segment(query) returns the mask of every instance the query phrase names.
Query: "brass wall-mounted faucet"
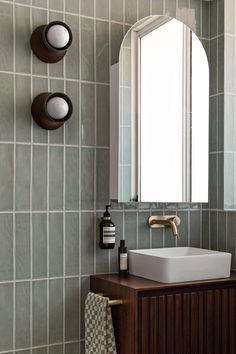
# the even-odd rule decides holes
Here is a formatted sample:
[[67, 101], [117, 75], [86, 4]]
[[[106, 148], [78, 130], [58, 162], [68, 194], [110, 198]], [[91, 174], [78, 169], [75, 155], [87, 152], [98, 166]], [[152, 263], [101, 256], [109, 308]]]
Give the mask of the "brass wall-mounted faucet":
[[151, 216], [147, 219], [147, 223], [150, 229], [151, 228], [158, 228], [171, 227], [172, 231], [174, 236], [178, 238], [179, 237], [178, 230], [177, 226], [181, 224], [180, 223], [181, 221], [179, 217], [175, 215], [167, 215], [163, 216], [161, 215], [157, 215], [155, 216]]

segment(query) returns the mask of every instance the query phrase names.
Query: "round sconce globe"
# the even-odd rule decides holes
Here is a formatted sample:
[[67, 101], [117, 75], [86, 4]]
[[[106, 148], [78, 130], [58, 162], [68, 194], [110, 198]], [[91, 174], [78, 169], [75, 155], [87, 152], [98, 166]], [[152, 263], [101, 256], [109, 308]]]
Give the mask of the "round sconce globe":
[[47, 103], [47, 111], [50, 116], [55, 119], [62, 119], [66, 117], [69, 111], [69, 106], [66, 100], [60, 97], [52, 97]]
[[65, 47], [68, 43], [70, 39], [70, 35], [68, 31], [65, 26], [59, 25], [54, 25], [49, 28], [46, 36], [49, 43], [52, 46], [59, 49]]

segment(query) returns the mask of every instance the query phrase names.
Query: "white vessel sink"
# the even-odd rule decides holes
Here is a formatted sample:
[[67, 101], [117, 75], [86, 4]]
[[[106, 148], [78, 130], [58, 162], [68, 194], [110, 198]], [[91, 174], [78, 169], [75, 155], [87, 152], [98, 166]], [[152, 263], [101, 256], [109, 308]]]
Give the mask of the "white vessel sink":
[[152, 280], [166, 283], [188, 281], [213, 279], [230, 277], [231, 255], [230, 253], [214, 251], [206, 249], [187, 247], [175, 247], [173, 248], [163, 248], [139, 250], [129, 250], [129, 272], [130, 274], [146, 278]]

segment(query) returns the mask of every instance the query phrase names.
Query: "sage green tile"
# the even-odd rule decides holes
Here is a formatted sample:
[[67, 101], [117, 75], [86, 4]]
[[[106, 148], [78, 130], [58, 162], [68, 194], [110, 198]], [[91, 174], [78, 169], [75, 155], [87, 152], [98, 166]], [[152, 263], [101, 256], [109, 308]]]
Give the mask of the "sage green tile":
[[63, 147], [50, 147], [50, 151], [49, 174], [49, 206], [50, 210], [62, 210], [63, 208], [63, 171], [64, 155], [64, 151]]
[[172, 17], [176, 17], [176, 0], [165, 0], [165, 15]]
[[[225, 118], [224, 115], [224, 106], [226, 109], [224, 101], [226, 96], [228, 95], [221, 94], [219, 95], [218, 96], [218, 151], [223, 151], [224, 149], [224, 128], [225, 130], [224, 123]], [[227, 116], [226, 120], [226, 122], [228, 118]]]
[[86, 210], [93, 209], [94, 207], [94, 149], [88, 148], [82, 148], [81, 151], [81, 163], [82, 167], [81, 174], [81, 206], [82, 210]]
[[49, 251], [50, 249], [49, 256], [49, 273], [50, 277], [62, 276], [63, 274], [63, 214], [61, 213], [50, 213], [49, 218]]
[[84, 320], [84, 313], [85, 303], [86, 297], [90, 289], [90, 278], [87, 276], [82, 276], [80, 280], [81, 282], [81, 307], [80, 318], [81, 322], [80, 331], [80, 338], [84, 338], [85, 333]]
[[16, 93], [15, 91], [16, 99], [16, 140], [19, 142], [30, 142], [31, 136], [31, 109], [30, 111], [31, 103], [31, 96], [30, 77], [17, 75], [15, 77], [15, 85]]
[[75, 1], [73, 0], [65, 0], [65, 8], [67, 12], [70, 12], [75, 14], [77, 13], [78, 15], [79, 11], [79, 2], [80, 0]]
[[193, 247], [200, 247], [200, 211], [191, 211], [190, 214], [190, 246]]
[[42, 146], [34, 145], [33, 148], [33, 165], [32, 188], [32, 204], [33, 210], [46, 210], [47, 206], [47, 148], [46, 146]]
[[194, 13], [194, 17], [191, 22], [190, 24], [189, 22], [189, 27], [199, 36], [201, 36], [201, 2], [200, 2], [197, 0], [190, 0], [190, 5], [193, 15]]
[[0, 210], [4, 210], [5, 211], [14, 209], [13, 208], [13, 145], [7, 144], [0, 144], [0, 186], [1, 184], [0, 193]]
[[32, 342], [33, 346], [46, 345], [47, 341], [47, 281], [44, 280], [40, 281], [34, 281], [32, 287]]
[[15, 312], [15, 344], [18, 349], [22, 348], [26, 348], [30, 347], [30, 282], [23, 282], [21, 283], [16, 283], [16, 294], [15, 299], [16, 297]]
[[84, 211], [81, 215], [81, 274], [83, 275], [92, 274], [94, 271], [94, 221], [94, 217], [95, 217], [93, 213], [85, 212]]
[[30, 5], [30, 1], [32, 0], [17, 0], [17, 3], [28, 5]]
[[123, 1], [125, 0], [110, 0], [110, 4], [111, 18], [112, 21], [123, 22]]
[[30, 214], [20, 214], [15, 214], [15, 234], [16, 232], [15, 239], [15, 265], [16, 279], [30, 279], [30, 258], [31, 260], [30, 251]]
[[124, 86], [126, 86], [130, 87], [131, 85], [131, 48], [129, 47], [125, 47], [122, 52], [123, 56], [122, 73], [122, 81]]
[[126, 202], [130, 202], [131, 198], [131, 166], [124, 166], [122, 167], [123, 179], [123, 192], [122, 190], [123, 200]]
[[123, 89], [122, 87], [122, 97], [123, 101], [122, 110], [122, 124], [125, 125], [131, 125], [131, 111], [132, 107], [131, 94], [131, 89], [129, 86], [128, 88], [124, 87]]
[[80, 343], [78, 342], [74, 342], [76, 343], [69, 343], [65, 345], [65, 353], [68, 354], [79, 354], [77, 353], [81, 354], [80, 349]]
[[108, 83], [109, 81], [109, 26], [108, 22], [102, 21], [96, 21], [96, 80], [97, 82]]
[[212, 209], [216, 209], [217, 207], [217, 158], [216, 154], [210, 154], [209, 161], [209, 196], [210, 208]]
[[98, 274], [105, 273], [109, 273], [109, 252], [105, 251], [99, 247], [99, 234], [100, 236], [99, 229], [99, 224], [101, 220], [101, 213], [97, 213], [96, 218], [96, 273]]
[[50, 346], [49, 349], [49, 354], [63, 354], [63, 345], [52, 345], [54, 346]]
[[201, 36], [205, 38], [209, 38], [210, 36], [210, 3], [208, 2], [202, 1], [202, 22], [201, 20], [202, 28], [202, 32]]
[[[156, 228], [158, 229], [153, 229], [151, 230], [152, 242], [152, 248], [159, 248], [163, 247], [164, 229], [159, 228], [161, 229]], [[157, 212], [153, 210], [152, 215], [162, 215], [164, 214], [160, 211]]]
[[[1, 3], [0, 6], [0, 20], [2, 31], [1, 29], [0, 36], [0, 70], [3, 71], [13, 71], [13, 9], [11, 4]], [[2, 78], [1, 81], [2, 83]]]
[[107, 149], [96, 149], [97, 158], [96, 169], [96, 186], [97, 208], [99, 209], [103, 209], [105, 204], [107, 204], [109, 200], [109, 150]]
[[218, 249], [218, 242], [217, 235], [218, 231], [217, 218], [217, 211], [212, 211], [211, 209], [210, 214], [210, 231], [211, 249], [216, 250]]
[[[224, 0], [219, 0], [218, 3], [218, 15], [219, 13], [218, 18], [218, 34], [222, 34], [224, 31], [224, 23], [225, 21], [226, 23], [226, 19], [224, 22], [225, 16], [224, 18]], [[225, 24], [226, 27], [228, 25], [226, 24]]]
[[52, 343], [63, 342], [63, 280], [61, 279], [54, 279], [49, 281], [49, 342]]
[[15, 5], [15, 69], [17, 72], [30, 73], [30, 65], [31, 51], [29, 41], [31, 35], [30, 24], [30, 8]]
[[32, 217], [32, 249], [33, 255], [32, 253], [33, 267], [33, 277], [35, 278], [46, 277], [47, 275], [47, 219], [46, 214], [42, 213], [38, 214], [33, 214]]
[[137, 244], [137, 212], [126, 212], [125, 215], [125, 242], [128, 249], [136, 249], [138, 245]]
[[13, 88], [13, 76], [9, 74], [5, 74], [1, 73], [0, 76], [0, 105], [1, 119], [1, 123], [0, 140], [5, 141], [13, 141], [14, 139], [14, 115]]
[[94, 15], [94, 0], [80, 0], [81, 14], [82, 15], [90, 16], [93, 17]]
[[0, 227], [1, 231], [0, 236], [0, 241], [1, 245], [0, 250], [0, 281], [11, 280], [13, 279], [13, 219], [11, 214], [1, 214], [0, 217]]
[[[232, 75], [235, 69], [235, 59], [234, 55], [235, 51], [235, 39], [233, 36], [225, 35], [224, 41], [225, 45], [225, 52], [224, 50], [225, 55], [225, 59], [224, 66], [225, 70], [224, 77], [225, 88], [223, 89], [227, 92], [234, 93], [235, 87], [235, 82], [234, 75]], [[214, 50], [214, 54], [216, 54], [216, 50]], [[214, 62], [214, 70], [216, 65]]]
[[85, 343], [86, 342], [82, 341], [80, 343], [80, 354], [85, 354]]
[[223, 21], [224, 23], [225, 31], [226, 33], [235, 34], [235, 15], [234, 17], [235, 11], [235, 2], [232, 0], [228, 0], [230, 1], [225, 2], [224, 9], [224, 17], [225, 17]]
[[224, 150], [227, 151], [234, 151], [235, 141], [234, 131], [235, 121], [234, 117], [235, 113], [235, 100], [234, 96], [225, 94], [224, 99], [224, 113], [225, 117], [224, 122], [224, 131], [223, 129], [224, 135]]
[[78, 275], [79, 273], [79, 234], [80, 236], [79, 229], [79, 213], [67, 213], [66, 216], [66, 238], [65, 247], [66, 271], [66, 275]]
[[162, 15], [164, 13], [163, 10], [163, 1], [157, 0], [151, 0], [152, 2], [152, 14]]
[[49, 0], [49, 8], [55, 10], [63, 11], [63, 0]]
[[66, 78], [79, 79], [79, 75], [80, 61], [79, 62], [80, 54], [80, 48], [79, 43], [80, 45], [79, 34], [79, 17], [70, 15], [66, 15], [65, 19], [67, 24], [70, 28], [73, 34], [73, 39], [72, 43], [70, 47], [67, 51], [65, 62]]
[[20, 350], [15, 352], [18, 354], [30, 354], [30, 350]]
[[218, 129], [217, 125], [218, 121], [218, 96], [212, 96], [214, 97], [210, 97], [210, 104], [209, 111], [210, 117], [209, 121], [210, 127], [209, 126], [210, 131], [209, 140], [209, 150], [210, 152], [214, 152], [217, 151], [217, 140], [218, 138], [217, 133]]
[[32, 5], [38, 7], [47, 8], [47, 0], [32, 0]]
[[115, 23], [111, 23], [111, 66], [119, 61], [119, 56], [120, 48], [123, 38], [123, 25]]
[[117, 272], [118, 270], [118, 248], [120, 244], [120, 240], [123, 239], [123, 212], [117, 212], [111, 211], [111, 213], [112, 221], [114, 222], [116, 230], [116, 243], [115, 248], [110, 251], [110, 271], [113, 272]]
[[79, 282], [79, 278], [68, 278], [70, 279], [66, 279], [65, 288], [65, 339], [66, 341], [70, 341], [79, 339], [79, 303], [80, 295]]
[[123, 164], [127, 165], [131, 165], [131, 152], [132, 154], [131, 145], [131, 127], [123, 127], [122, 131], [123, 137], [123, 144], [122, 148], [123, 158], [122, 157]]
[[15, 188], [15, 206], [16, 210], [29, 210], [30, 206], [30, 160], [31, 150], [30, 146], [26, 145], [16, 145], [15, 169], [15, 179], [16, 183]]
[[227, 215], [227, 251], [231, 253], [232, 255], [231, 267], [232, 269], [236, 269], [236, 240], [235, 236], [236, 224], [236, 213], [234, 212], [228, 212]]
[[109, 86], [101, 85], [97, 85], [97, 145], [100, 146], [104, 146], [109, 147]]
[[217, 32], [218, 23], [217, 18], [218, 20], [218, 1], [213, 1], [210, 5], [210, 17], [211, 15], [210, 22], [210, 38], [216, 37], [218, 33]]
[[224, 205], [225, 209], [235, 209], [234, 193], [232, 193], [232, 191], [234, 187], [234, 183], [235, 177], [234, 178], [235, 173], [234, 160], [234, 154], [232, 153], [224, 153], [224, 201]]
[[94, 21], [90, 19], [86, 18], [81, 18], [81, 78], [82, 80], [93, 81], [94, 79]]
[[[49, 75], [53, 77], [62, 77], [63, 79], [64, 74], [63, 70], [64, 66], [64, 58], [56, 63], [49, 64]], [[50, 11], [49, 16], [49, 22], [56, 21], [60, 21], [65, 22], [64, 18], [63, 13], [53, 12], [55, 11]], [[60, 3], [60, 1], [58, 0], [58, 6]], [[71, 52], [67, 52], [67, 56], [69, 53]], [[55, 0], [56, 3], [57, 0]], [[63, 90], [62, 91], [63, 93]]]
[[[217, 40], [218, 44], [218, 59], [217, 63], [218, 79], [218, 92], [223, 92], [224, 90], [224, 77], [225, 69], [224, 64], [225, 60], [224, 41], [224, 36], [220, 36]], [[236, 45], [236, 39], [234, 45], [235, 47]]]
[[71, 144], [78, 145], [80, 142], [80, 118], [79, 114], [80, 109], [79, 94], [79, 84], [78, 82], [66, 81], [66, 93], [70, 98], [72, 102], [73, 106], [73, 113], [69, 120], [65, 123], [65, 134], [66, 144]]
[[67, 146], [66, 151], [66, 201], [65, 199], [66, 205], [66, 209], [69, 210], [78, 210], [79, 208], [79, 149], [77, 148], [68, 148]]
[[[55, 130], [53, 130], [49, 131], [49, 138], [50, 144], [63, 144], [64, 142], [64, 129], [65, 125]], [[50, 89], [49, 91], [54, 93], [59, 92], [64, 93], [64, 80], [52, 79], [50, 81]], [[66, 125], [68, 123], [67, 121]]]
[[[170, 228], [164, 228], [164, 232], [163, 230], [164, 236], [164, 247], [175, 247], [176, 245], [176, 239], [173, 235], [172, 229]], [[176, 210], [175, 210], [168, 209], [164, 210], [164, 215], [174, 215], [176, 214]]]
[[[38, 95], [44, 92], [48, 92], [48, 81], [46, 78], [34, 77], [33, 78], [33, 99]], [[48, 131], [44, 129], [38, 125], [34, 122], [33, 123], [33, 141], [36, 143], [47, 143], [48, 141]]]
[[37, 348], [33, 348], [32, 353], [35, 354], [47, 354], [47, 347], [41, 347]]
[[222, 151], [220, 154], [219, 152], [217, 156], [218, 158], [218, 202], [218, 209], [224, 209], [224, 154]]
[[177, 241], [178, 248], [179, 247], [184, 247], [188, 246], [188, 236], [189, 224], [188, 211], [177, 211], [177, 214], [181, 221], [180, 225], [178, 226], [179, 238]]
[[11, 284], [0, 284], [0, 314], [1, 312], [0, 321], [1, 345], [1, 351], [5, 351], [10, 350], [13, 348], [13, 335], [12, 337], [13, 329], [13, 285]]
[[150, 237], [151, 233], [149, 228], [148, 227], [147, 223], [147, 219], [150, 215], [150, 212], [143, 212], [139, 211], [137, 215], [138, 215], [138, 247], [139, 249], [143, 249], [150, 248], [150, 241], [151, 241]]
[[137, 0], [125, 0], [125, 22], [129, 24], [134, 24], [137, 20]]
[[109, 18], [109, 0], [96, 0], [96, 16], [97, 18], [106, 19], [108, 20]]
[[95, 85], [93, 84], [88, 84], [82, 83], [81, 86], [81, 135], [82, 145], [90, 145], [94, 146], [95, 145], [94, 134], [94, 127], [95, 113], [94, 109], [95, 95]]
[[208, 249], [210, 248], [210, 234], [209, 229], [210, 231], [209, 216], [209, 211], [202, 211], [202, 243], [202, 247]]
[[153, 1], [151, 0], [138, 0], [138, 7], [139, 19], [141, 19], [150, 15], [150, 1]]
[[[32, 11], [32, 26], [33, 30], [37, 28], [38, 26], [42, 25], [47, 24], [47, 11], [42, 9], [33, 8]], [[47, 63], [45, 63], [40, 60], [33, 54], [33, 67], [32, 65], [33, 70], [33, 74], [43, 75], [47, 75]]]
[[226, 231], [226, 212], [224, 211], [219, 211], [218, 214], [218, 250], [221, 251], [226, 251], [226, 240], [227, 236]]

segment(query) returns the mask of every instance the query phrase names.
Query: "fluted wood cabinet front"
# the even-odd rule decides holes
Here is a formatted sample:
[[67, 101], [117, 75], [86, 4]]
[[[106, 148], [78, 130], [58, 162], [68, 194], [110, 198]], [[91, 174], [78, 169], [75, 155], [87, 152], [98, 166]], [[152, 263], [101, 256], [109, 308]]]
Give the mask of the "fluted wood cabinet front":
[[236, 317], [236, 289], [232, 288], [203, 291], [187, 292], [156, 296], [141, 296], [139, 300], [139, 336], [140, 340], [139, 349], [139, 354], [226, 354], [236, 354], [236, 329], [235, 325]]
[[236, 272], [232, 272], [231, 277], [227, 279], [210, 280], [206, 281], [167, 284], [155, 282], [132, 276], [122, 278], [115, 274], [109, 275], [97, 275], [91, 277], [91, 291], [104, 294], [112, 299], [123, 299], [123, 305], [112, 307], [113, 320], [118, 354], [236, 354]]

